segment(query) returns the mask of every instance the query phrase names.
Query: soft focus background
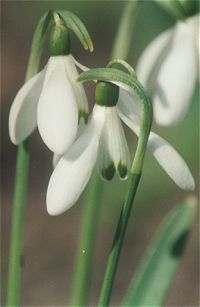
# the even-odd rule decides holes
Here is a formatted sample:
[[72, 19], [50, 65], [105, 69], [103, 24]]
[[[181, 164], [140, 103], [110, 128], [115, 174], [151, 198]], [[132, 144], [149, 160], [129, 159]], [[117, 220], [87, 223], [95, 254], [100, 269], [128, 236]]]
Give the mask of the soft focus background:
[[[77, 14], [87, 27], [92, 37], [95, 49], [91, 55], [83, 49], [72, 33], [72, 48], [73, 54], [79, 62], [90, 67], [103, 67], [107, 63], [119, 21], [125, 1], [2, 1], [2, 87], [2, 144], [1, 151], [2, 157], [1, 170], [3, 175], [2, 186], [2, 246], [3, 304], [4, 304], [10, 229], [16, 153], [16, 147], [9, 141], [7, 125], [9, 108], [18, 89], [23, 84], [33, 31], [40, 17], [46, 10], [58, 8], [67, 9]], [[56, 217], [48, 216], [45, 206], [45, 195], [49, 177], [52, 171], [52, 155], [44, 145], [36, 131], [31, 137], [31, 162], [27, 203], [24, 245], [24, 264], [22, 272], [21, 306], [66, 306], [68, 302], [73, 270], [73, 264], [80, 224], [84, 197], [71, 209], [63, 215]], [[153, 234], [165, 215], [188, 194], [178, 188], [159, 166], [152, 156], [147, 154], [141, 183], [136, 200], [136, 205], [131, 217], [121, 256], [112, 298], [112, 305], [119, 305], [123, 295], [142, 255]], [[126, 183], [116, 179], [105, 184], [101, 204], [97, 237], [94, 256], [92, 282], [90, 294], [90, 305], [94, 306], [97, 302], [108, 253], [110, 249], [114, 231], [124, 197]], [[166, 305], [171, 306], [198, 306], [198, 227], [197, 222], [187, 244], [182, 263], [174, 280]], [[161, 128], [154, 125], [154, 130], [171, 143], [182, 155], [187, 162], [196, 180], [196, 184], [198, 188], [198, 93], [197, 88], [187, 117], [178, 126], [171, 128]], [[141, 52], [151, 39], [163, 30], [174, 23], [173, 19], [150, 1], [144, 1], [138, 16], [128, 60], [130, 64], [135, 65]], [[94, 101], [94, 86], [90, 84], [86, 86], [91, 106]], [[136, 138], [127, 130], [130, 145], [134, 152]], [[43, 63], [47, 62], [48, 52], [44, 56]]]

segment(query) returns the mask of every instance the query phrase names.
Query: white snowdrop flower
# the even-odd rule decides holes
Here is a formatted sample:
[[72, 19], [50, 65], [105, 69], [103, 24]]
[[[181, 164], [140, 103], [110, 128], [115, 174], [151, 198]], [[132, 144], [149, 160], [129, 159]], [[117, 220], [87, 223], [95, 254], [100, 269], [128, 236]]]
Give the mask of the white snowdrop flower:
[[[47, 191], [47, 210], [50, 215], [59, 215], [71, 207], [77, 201], [87, 184], [90, 178], [96, 163], [98, 171], [103, 178], [109, 180], [113, 178], [116, 171], [121, 179], [127, 179], [130, 166], [130, 156], [128, 147], [120, 119], [126, 124], [138, 135], [140, 124], [139, 109], [137, 103], [140, 98], [133, 93], [129, 94], [126, 90], [120, 89], [116, 86], [106, 82], [98, 82], [96, 89], [96, 102], [91, 117], [90, 122], [80, 136], [57, 162], [57, 164], [51, 176]], [[163, 168], [172, 179], [183, 189], [194, 189], [194, 181], [190, 172], [186, 164], [176, 151], [165, 141], [154, 133], [151, 133], [149, 138], [148, 147]]]
[[45, 68], [39, 73], [26, 82], [19, 91], [16, 96], [11, 107], [9, 117], [9, 133], [11, 141], [17, 145], [24, 141], [37, 127], [44, 142], [50, 150], [59, 155], [63, 154], [76, 138], [78, 127], [78, 121], [82, 118], [87, 121], [88, 109], [88, 104], [86, 95], [82, 84], [78, 84], [76, 80], [78, 76], [77, 66], [83, 70], [88, 69], [77, 62], [70, 53], [70, 44], [69, 33], [66, 27], [59, 20], [57, 25], [53, 27], [50, 38], [50, 53], [51, 55]]
[[157, 36], [147, 47], [142, 54], [139, 60], [136, 70], [138, 78], [145, 87], [152, 98], [154, 105], [154, 113], [156, 122], [161, 125], [174, 125], [180, 121], [187, 113], [194, 91], [198, 75], [198, 68], [199, 48], [198, 44], [199, 38], [199, 14], [186, 20], [185, 22], [179, 20], [173, 27]]
[[[194, 190], [195, 185], [194, 180], [188, 167], [186, 163], [178, 153], [169, 143], [159, 136], [153, 132], [150, 132], [149, 139], [148, 138], [147, 148], [153, 155], [163, 169], [169, 176], [181, 189], [188, 190]], [[139, 134], [140, 122], [139, 105], [138, 98], [132, 91], [131, 93], [121, 89], [117, 106], [120, 118], [127, 124], [132, 131], [136, 133], [137, 137]]]

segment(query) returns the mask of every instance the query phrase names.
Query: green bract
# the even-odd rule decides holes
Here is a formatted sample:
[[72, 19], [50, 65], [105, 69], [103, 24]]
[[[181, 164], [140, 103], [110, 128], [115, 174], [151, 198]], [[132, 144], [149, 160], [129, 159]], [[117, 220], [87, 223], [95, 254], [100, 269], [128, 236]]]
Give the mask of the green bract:
[[95, 97], [96, 104], [103, 106], [111, 107], [116, 105], [118, 100], [119, 94], [119, 90], [118, 86], [115, 85], [108, 82], [99, 81], [96, 86]]
[[87, 51], [89, 49], [92, 53], [93, 49], [93, 44], [90, 36], [86, 28], [80, 19], [74, 14], [68, 11], [64, 10], [57, 10], [56, 12], [61, 18], [66, 26], [67, 27], [73, 31], [83, 46]]
[[114, 59], [112, 60], [108, 63], [107, 68], [112, 68], [119, 69], [121, 71], [128, 73], [134, 77], [137, 78], [135, 71], [127, 62], [121, 59]]

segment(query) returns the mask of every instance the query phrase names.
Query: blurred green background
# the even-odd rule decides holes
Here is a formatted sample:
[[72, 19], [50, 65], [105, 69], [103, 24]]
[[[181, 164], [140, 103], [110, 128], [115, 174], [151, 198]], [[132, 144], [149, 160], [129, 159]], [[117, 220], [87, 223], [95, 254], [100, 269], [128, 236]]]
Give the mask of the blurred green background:
[[[60, 8], [69, 10], [78, 15], [85, 24], [91, 34], [95, 48], [92, 54], [83, 50], [76, 38], [72, 35], [72, 48], [73, 54], [79, 62], [90, 67], [104, 67], [108, 61], [113, 42], [122, 11], [126, 1], [2, 1], [2, 69], [3, 73], [2, 84], [2, 145], [1, 149], [2, 159], [1, 167], [2, 175], [2, 214], [2, 273], [4, 282], [2, 290], [4, 304], [10, 229], [13, 190], [15, 169], [16, 147], [12, 145], [8, 137], [7, 125], [9, 108], [18, 89], [23, 84], [29, 52], [33, 32], [39, 18], [46, 10]], [[63, 215], [56, 217], [48, 216], [45, 206], [45, 195], [49, 177], [52, 171], [52, 156], [42, 142], [37, 131], [31, 137], [31, 161], [29, 187], [28, 191], [24, 245], [24, 264], [22, 272], [22, 285], [21, 302], [22, 306], [67, 306], [73, 271], [73, 264], [81, 218], [81, 213], [84, 208], [84, 195], [75, 206]], [[131, 217], [121, 256], [113, 293], [111, 304], [118, 306], [140, 259], [155, 230], [167, 212], [189, 194], [180, 190], [164, 172], [151, 155], [147, 152], [143, 175], [136, 199], [136, 205]], [[90, 295], [90, 305], [94, 306], [97, 301], [107, 258], [126, 188], [126, 182], [121, 182], [116, 178], [111, 182], [103, 183], [103, 192], [93, 264], [93, 271]], [[188, 242], [182, 262], [172, 286], [166, 306], [198, 306], [198, 227], [197, 222]], [[197, 188], [199, 167], [198, 162], [198, 140], [199, 98], [197, 88], [189, 112], [186, 117], [178, 126], [171, 128], [160, 128], [154, 124], [154, 130], [174, 146], [187, 162], [196, 180]], [[174, 23], [174, 20], [151, 1], [144, 1], [140, 8], [134, 32], [128, 60], [130, 64], [135, 65], [141, 52], [152, 38]], [[94, 87], [91, 83], [86, 86], [91, 106], [94, 101]], [[136, 139], [127, 128], [127, 137], [134, 153]], [[43, 59], [43, 63], [47, 62], [48, 54], [47, 49]]]

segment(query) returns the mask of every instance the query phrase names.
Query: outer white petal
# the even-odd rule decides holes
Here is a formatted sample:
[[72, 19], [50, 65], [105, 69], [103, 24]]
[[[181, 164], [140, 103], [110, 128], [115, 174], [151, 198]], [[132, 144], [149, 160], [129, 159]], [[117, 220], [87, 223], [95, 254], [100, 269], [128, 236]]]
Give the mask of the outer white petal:
[[130, 118], [135, 124], [140, 125], [140, 104], [138, 96], [136, 94], [125, 91], [127, 90], [120, 89], [119, 94], [119, 98], [118, 100], [117, 107], [120, 113], [124, 114]]
[[148, 91], [151, 96], [154, 92], [155, 88], [154, 88], [158, 73], [163, 62], [165, 58], [169, 52], [172, 46], [173, 36], [173, 32], [174, 28], [170, 28], [170, 29], [163, 32], [154, 39], [152, 41], [143, 52], [139, 59], [136, 69], [137, 74], [138, 78], [140, 81]]
[[[77, 140], [84, 132], [87, 126], [86, 125], [86, 124], [81, 121], [79, 124], [78, 131], [76, 137]], [[59, 161], [62, 156], [63, 155], [55, 154], [54, 152], [52, 162], [53, 169], [55, 168]]]
[[76, 65], [77, 66], [83, 71], [87, 71], [91, 69], [87, 67], [78, 62], [71, 54], [71, 58], [72, 57], [74, 62]]
[[150, 135], [148, 143], [148, 148], [152, 153], [162, 167], [166, 172], [172, 179], [181, 189], [188, 190], [194, 190], [195, 185], [194, 180], [186, 163], [185, 162], [175, 149], [167, 142], [159, 136], [156, 134], [151, 132]]
[[75, 60], [73, 56], [69, 55], [69, 56], [65, 58], [65, 67], [68, 78], [74, 90], [75, 96], [76, 94], [76, 99], [78, 106], [80, 112], [85, 113], [83, 112], [88, 113], [88, 103], [86, 94], [84, 88], [82, 84], [77, 82], [78, 75], [79, 75], [77, 70], [75, 64], [80, 67], [80, 66], [84, 67]]
[[49, 59], [48, 65], [43, 88], [39, 101], [37, 114], [38, 126], [39, 131], [43, 140], [50, 150], [58, 154], [63, 154], [72, 143], [76, 137], [78, 126], [78, 110], [76, 102], [76, 97], [72, 86], [66, 74], [65, 67], [65, 61], [67, 57], [63, 56], [56, 56]]
[[[163, 139], [151, 131], [148, 142], [147, 147], [151, 152], [161, 166], [174, 182], [181, 188], [185, 190], [193, 190], [195, 185], [194, 180], [192, 176], [188, 167], [184, 161], [174, 148], [167, 142]], [[136, 134], [138, 137], [139, 133], [139, 120], [137, 106], [133, 107], [133, 111], [131, 113], [131, 107], [134, 103], [134, 101], [127, 102], [127, 99], [126, 102], [123, 106], [123, 101], [119, 101], [118, 107], [118, 111], [121, 118]]]
[[171, 50], [162, 65], [158, 74], [155, 87], [154, 106], [154, 112], [157, 123], [163, 125], [174, 125], [184, 117], [188, 110], [197, 80], [197, 62], [195, 50], [193, 27], [190, 24], [182, 22], [178, 22], [174, 31], [173, 45]]
[[121, 122], [118, 115], [116, 107], [110, 107], [106, 109], [106, 119], [103, 131], [101, 138], [99, 149], [98, 164], [98, 169], [101, 175], [106, 179], [113, 179], [115, 169], [121, 179], [126, 179], [128, 176], [128, 171], [130, 167], [130, 156], [129, 151], [124, 132]]
[[100, 135], [103, 128], [105, 117], [105, 108], [103, 107], [95, 106], [93, 112], [91, 121], [86, 128], [84, 132], [70, 148], [61, 158], [54, 171], [50, 179], [47, 192], [47, 210], [50, 215], [58, 215], [62, 213], [68, 209], [77, 201], [88, 182], [90, 178], [93, 168], [97, 158]]
[[60, 159], [62, 156], [54, 153], [53, 156], [52, 162], [53, 168], [54, 169], [58, 163]]
[[33, 131], [37, 125], [37, 107], [40, 94], [42, 89], [45, 72], [43, 69], [42, 71], [33, 77], [24, 84], [17, 94], [14, 100], [10, 110], [9, 119], [9, 132], [10, 138], [13, 143], [17, 145], [24, 141]]

